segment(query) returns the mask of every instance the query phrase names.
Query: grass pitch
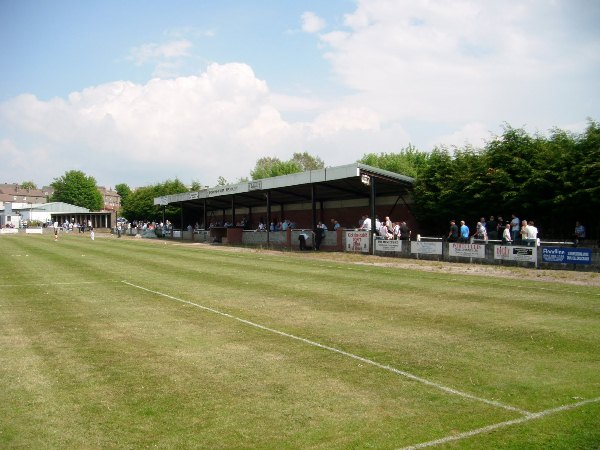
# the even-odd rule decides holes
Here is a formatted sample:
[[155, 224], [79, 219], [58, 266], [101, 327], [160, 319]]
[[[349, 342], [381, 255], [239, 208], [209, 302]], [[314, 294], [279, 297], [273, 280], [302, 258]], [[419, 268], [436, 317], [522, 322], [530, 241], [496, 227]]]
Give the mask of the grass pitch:
[[190, 246], [100, 236], [94, 241], [83, 235], [61, 236], [57, 243], [48, 235], [0, 236], [0, 448], [313, 448], [317, 449], [376, 448], [599, 448], [600, 440], [600, 287], [429, 272], [346, 262], [332, 254], [327, 261], [304, 254], [219, 250], [203, 245]]

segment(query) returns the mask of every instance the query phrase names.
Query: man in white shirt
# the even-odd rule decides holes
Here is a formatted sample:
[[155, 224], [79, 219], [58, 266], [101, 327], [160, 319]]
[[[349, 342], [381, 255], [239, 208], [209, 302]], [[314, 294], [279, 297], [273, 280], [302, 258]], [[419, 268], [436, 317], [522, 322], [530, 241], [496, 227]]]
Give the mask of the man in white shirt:
[[370, 217], [366, 217], [364, 220], [362, 225], [360, 229], [370, 231], [371, 229], [371, 221]]
[[537, 239], [538, 231], [537, 227], [534, 226], [534, 222], [533, 221], [529, 221], [526, 227], [526, 241], [528, 246], [536, 246], [537, 244]]

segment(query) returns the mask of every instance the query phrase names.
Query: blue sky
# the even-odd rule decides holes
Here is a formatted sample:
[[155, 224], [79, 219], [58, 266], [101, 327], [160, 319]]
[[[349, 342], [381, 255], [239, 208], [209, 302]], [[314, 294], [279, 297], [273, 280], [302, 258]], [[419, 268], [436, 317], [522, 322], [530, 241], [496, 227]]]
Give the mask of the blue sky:
[[555, 127], [581, 132], [589, 119], [600, 119], [600, 2], [593, 0], [421, 1], [405, 0], [249, 1], [82, 1], [0, 0], [0, 155], [0, 182], [33, 181], [42, 186], [72, 169], [81, 170], [107, 187], [123, 182], [135, 187], [172, 179], [214, 185], [220, 175], [232, 182], [249, 175], [258, 157], [273, 156], [288, 160], [294, 152], [305, 151], [322, 158], [328, 166], [352, 163], [368, 152], [396, 152], [410, 144], [426, 152], [439, 145], [480, 147], [495, 134], [500, 134], [504, 123], [542, 134]]

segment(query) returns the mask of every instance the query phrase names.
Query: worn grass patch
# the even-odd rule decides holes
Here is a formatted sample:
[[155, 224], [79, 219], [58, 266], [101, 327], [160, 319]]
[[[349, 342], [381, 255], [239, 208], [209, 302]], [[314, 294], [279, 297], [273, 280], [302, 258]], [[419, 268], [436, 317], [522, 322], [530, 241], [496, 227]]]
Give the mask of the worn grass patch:
[[[0, 242], [0, 448], [400, 448], [441, 439], [443, 448], [597, 448], [600, 443], [600, 342], [600, 288], [492, 277], [468, 276], [367, 265], [329, 255], [327, 260], [289, 253], [215, 251], [206, 245], [189, 247], [107, 237], [93, 241], [77, 235], [63, 236], [55, 243], [50, 236], [1, 236]], [[527, 420], [470, 436], [465, 433], [522, 418]], [[534, 418], [527, 415], [589, 400], [594, 401]]]

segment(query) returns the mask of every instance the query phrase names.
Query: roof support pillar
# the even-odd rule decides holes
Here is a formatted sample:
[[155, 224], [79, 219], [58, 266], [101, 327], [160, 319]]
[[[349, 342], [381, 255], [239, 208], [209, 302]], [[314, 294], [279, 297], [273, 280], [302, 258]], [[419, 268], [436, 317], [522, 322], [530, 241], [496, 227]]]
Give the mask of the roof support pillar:
[[311, 183], [311, 203], [312, 219], [311, 226], [312, 224], [312, 229], [315, 230], [317, 225], [316, 210], [316, 185], [313, 183]]
[[232, 195], [231, 200], [232, 219], [231, 222], [232, 226], [235, 226], [236, 224], [236, 220], [235, 195]]
[[270, 246], [270, 234], [271, 214], [271, 192], [267, 190], [266, 194], [267, 208], [267, 220], [265, 226], [266, 224], [267, 240], [267, 246]]
[[371, 224], [370, 239], [370, 254], [375, 254], [375, 244], [374, 240], [377, 232], [376, 227], [376, 178], [373, 176], [371, 176], [370, 181], [370, 201], [369, 199], [370, 207]]

